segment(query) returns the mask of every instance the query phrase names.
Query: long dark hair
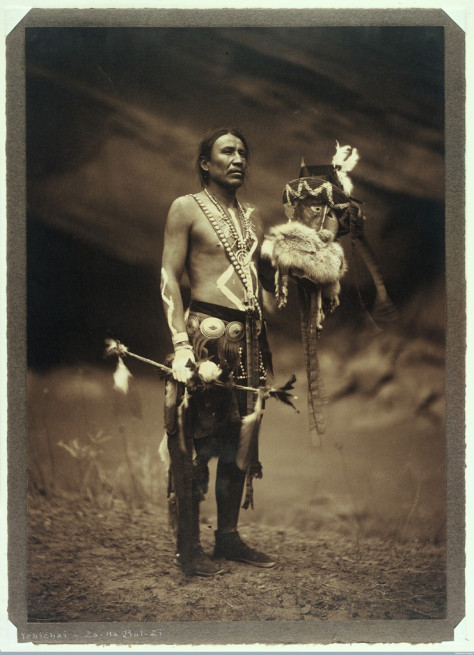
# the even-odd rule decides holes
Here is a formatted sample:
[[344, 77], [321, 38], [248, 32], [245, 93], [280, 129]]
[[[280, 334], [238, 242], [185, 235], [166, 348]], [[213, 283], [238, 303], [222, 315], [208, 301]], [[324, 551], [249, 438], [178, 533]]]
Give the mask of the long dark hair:
[[249, 161], [250, 153], [248, 142], [244, 136], [238, 128], [234, 127], [228, 128], [224, 127], [210, 130], [201, 142], [198, 149], [198, 155], [196, 161], [196, 167], [202, 187], [207, 185], [209, 180], [208, 171], [206, 171], [200, 166], [202, 158], [209, 160], [211, 156], [212, 147], [219, 137], [230, 134], [241, 140], [247, 152], [247, 162]]

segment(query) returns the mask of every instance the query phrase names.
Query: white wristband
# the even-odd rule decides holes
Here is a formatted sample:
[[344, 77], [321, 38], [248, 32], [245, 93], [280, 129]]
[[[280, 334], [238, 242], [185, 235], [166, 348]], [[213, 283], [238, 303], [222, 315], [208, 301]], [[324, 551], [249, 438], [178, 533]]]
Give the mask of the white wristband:
[[187, 332], [181, 332], [172, 336], [172, 341], [173, 345], [175, 345], [182, 342], [188, 342], [189, 340]]
[[175, 349], [175, 353], [177, 350], [186, 349], [193, 351], [193, 347], [191, 344], [187, 343], [185, 344], [181, 344], [176, 346]]

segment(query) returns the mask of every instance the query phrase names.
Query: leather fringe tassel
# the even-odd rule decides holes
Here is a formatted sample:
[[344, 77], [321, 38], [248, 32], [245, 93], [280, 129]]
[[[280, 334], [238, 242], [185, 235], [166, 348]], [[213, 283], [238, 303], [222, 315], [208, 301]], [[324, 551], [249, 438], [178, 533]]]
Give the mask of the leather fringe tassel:
[[254, 497], [253, 480], [254, 478], [261, 479], [263, 476], [262, 467], [259, 461], [257, 464], [250, 467], [247, 473], [245, 485], [245, 495], [244, 502], [242, 506], [243, 509], [248, 509], [250, 506], [253, 511], [254, 507]]
[[248, 509], [250, 506], [253, 511], [254, 507], [254, 499], [253, 480], [253, 476], [247, 473], [245, 484], [245, 497], [244, 502], [242, 506], [243, 509]]
[[183, 454], [187, 454], [187, 450], [185, 430], [186, 420], [186, 411], [189, 405], [189, 396], [187, 388], [185, 387], [182, 399], [178, 406], [177, 411], [178, 433], [178, 441], [180, 449]]

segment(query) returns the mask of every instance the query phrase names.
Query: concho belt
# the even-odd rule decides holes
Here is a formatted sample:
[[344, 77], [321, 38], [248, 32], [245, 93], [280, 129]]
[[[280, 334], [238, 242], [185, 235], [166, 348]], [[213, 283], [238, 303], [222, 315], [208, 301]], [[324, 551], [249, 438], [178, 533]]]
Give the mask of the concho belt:
[[217, 339], [221, 337], [225, 334], [228, 340], [234, 342], [242, 340], [245, 335], [245, 327], [244, 323], [237, 321], [232, 321], [227, 323], [218, 318], [208, 316], [200, 320], [199, 316], [195, 314], [189, 314], [187, 321], [186, 327], [188, 335], [192, 338], [199, 330], [204, 337], [211, 339]]

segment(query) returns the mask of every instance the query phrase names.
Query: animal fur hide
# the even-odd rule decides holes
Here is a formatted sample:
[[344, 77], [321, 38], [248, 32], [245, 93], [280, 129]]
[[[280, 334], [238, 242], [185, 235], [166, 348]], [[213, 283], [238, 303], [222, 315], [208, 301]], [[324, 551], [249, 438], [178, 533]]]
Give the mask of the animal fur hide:
[[298, 277], [305, 278], [316, 284], [322, 285], [322, 295], [337, 307], [337, 298], [340, 291], [339, 281], [346, 271], [347, 267], [342, 246], [334, 240], [334, 235], [331, 231], [322, 229], [318, 232], [298, 222], [289, 222], [271, 229], [262, 248], [262, 256], [270, 259], [276, 270], [275, 282], [276, 292], [280, 308], [286, 304], [288, 275], [291, 274]]

